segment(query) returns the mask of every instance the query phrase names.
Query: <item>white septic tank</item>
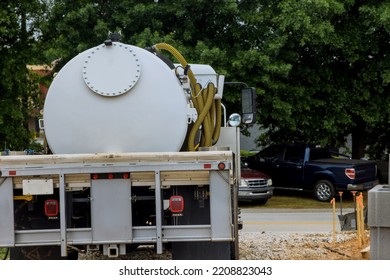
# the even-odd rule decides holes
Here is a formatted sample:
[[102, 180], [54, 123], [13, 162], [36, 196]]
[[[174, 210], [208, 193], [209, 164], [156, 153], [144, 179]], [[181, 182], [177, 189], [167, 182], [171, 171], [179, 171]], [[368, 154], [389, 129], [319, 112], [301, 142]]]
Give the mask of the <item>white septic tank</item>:
[[179, 151], [186, 136], [188, 124], [187, 112], [188, 108], [186, 96], [175, 73], [157, 56], [141, 48], [113, 41], [112, 45], [103, 44], [83, 52], [68, 62], [55, 77], [49, 89], [44, 106], [44, 124], [47, 141], [53, 153], [59, 154], [82, 153], [140, 152], [172, 152]]

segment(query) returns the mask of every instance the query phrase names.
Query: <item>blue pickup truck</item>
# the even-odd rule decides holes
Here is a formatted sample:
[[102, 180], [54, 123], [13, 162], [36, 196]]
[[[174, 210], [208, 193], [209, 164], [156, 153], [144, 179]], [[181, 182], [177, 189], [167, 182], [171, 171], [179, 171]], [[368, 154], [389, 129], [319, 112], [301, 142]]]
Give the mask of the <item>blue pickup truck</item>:
[[244, 160], [250, 168], [258, 170], [270, 176], [272, 180], [275, 189], [280, 188], [313, 191], [316, 199], [320, 201], [329, 201], [340, 191], [367, 190], [372, 188], [378, 183], [377, 178], [377, 167], [375, 161], [334, 158], [327, 148], [311, 145], [286, 144], [270, 145], [253, 156], [248, 157]]

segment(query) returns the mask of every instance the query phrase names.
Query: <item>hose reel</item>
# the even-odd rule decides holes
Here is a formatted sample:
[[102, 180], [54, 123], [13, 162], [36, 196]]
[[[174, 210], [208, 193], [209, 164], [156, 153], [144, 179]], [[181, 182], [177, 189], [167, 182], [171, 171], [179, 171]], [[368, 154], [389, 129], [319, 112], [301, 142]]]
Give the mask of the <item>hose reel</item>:
[[[190, 66], [180, 52], [171, 45], [164, 43], [160, 43], [153, 46], [157, 51], [165, 50], [172, 54], [180, 63], [187, 74], [190, 81], [191, 95], [191, 100], [198, 113], [198, 117], [191, 129], [188, 136], [187, 145], [187, 151], [194, 151], [201, 147], [209, 147], [213, 145], [218, 141], [221, 127], [222, 109], [221, 99], [215, 97], [217, 90], [216, 86], [212, 83], [208, 83], [206, 87], [204, 88], [197, 82], [194, 74], [192, 71]], [[195, 143], [196, 136], [199, 130], [201, 128], [201, 134], [199, 143]]]

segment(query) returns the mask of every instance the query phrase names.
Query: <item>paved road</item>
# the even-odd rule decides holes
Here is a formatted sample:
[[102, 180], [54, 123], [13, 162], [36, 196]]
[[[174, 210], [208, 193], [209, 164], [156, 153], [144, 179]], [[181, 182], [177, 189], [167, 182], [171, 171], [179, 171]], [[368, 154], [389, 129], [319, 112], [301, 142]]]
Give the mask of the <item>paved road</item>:
[[[243, 220], [243, 232], [303, 232], [332, 232], [333, 228], [333, 211], [330, 209], [305, 209], [301, 210], [293, 209], [285, 209], [241, 208], [241, 216]], [[340, 231], [340, 224], [338, 216], [340, 214], [339, 210], [336, 210], [335, 225], [336, 223], [336, 231]], [[353, 212], [353, 209], [343, 209], [343, 215]]]

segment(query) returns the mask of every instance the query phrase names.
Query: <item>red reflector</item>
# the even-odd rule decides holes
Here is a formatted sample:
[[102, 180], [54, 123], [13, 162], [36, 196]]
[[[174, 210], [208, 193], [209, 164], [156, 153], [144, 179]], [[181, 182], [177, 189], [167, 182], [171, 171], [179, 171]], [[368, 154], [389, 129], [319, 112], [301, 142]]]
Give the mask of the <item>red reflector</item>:
[[9, 176], [16, 176], [16, 170], [12, 170], [10, 171], [9, 172]]
[[220, 170], [224, 170], [225, 168], [225, 163], [221, 162], [218, 164], [218, 169]]
[[96, 180], [99, 179], [99, 175], [97, 174], [93, 174], [92, 177], [92, 179]]
[[169, 201], [170, 211], [173, 213], [182, 213], [184, 209], [184, 198], [181, 196], [171, 196]]
[[345, 175], [350, 179], [355, 179], [355, 169], [353, 168], [347, 168], [349, 169], [345, 169]]
[[210, 164], [204, 164], [204, 168], [206, 169], [210, 169], [212, 165]]
[[49, 217], [53, 217], [58, 215], [58, 201], [53, 199], [49, 199], [51, 200], [46, 200], [44, 204], [45, 215]]
[[129, 174], [128, 173], [124, 173], [122, 177], [124, 179], [128, 179], [129, 178]]
[[110, 174], [112, 173], [108, 174], [108, 179], [113, 179], [114, 178], [114, 174]]

